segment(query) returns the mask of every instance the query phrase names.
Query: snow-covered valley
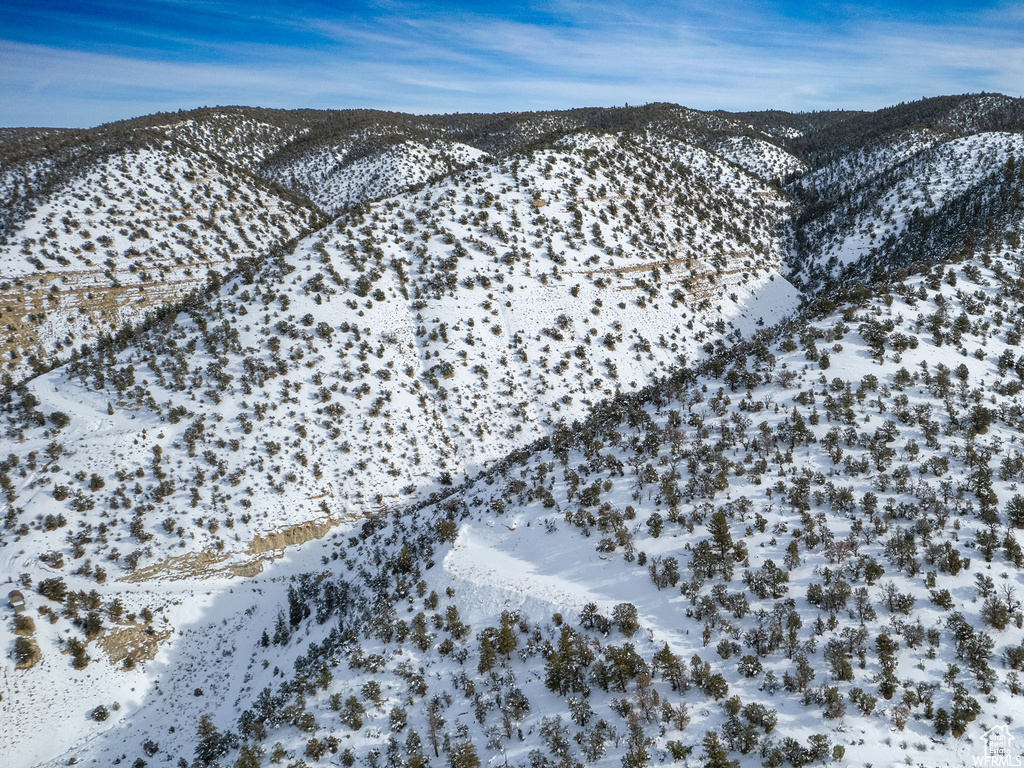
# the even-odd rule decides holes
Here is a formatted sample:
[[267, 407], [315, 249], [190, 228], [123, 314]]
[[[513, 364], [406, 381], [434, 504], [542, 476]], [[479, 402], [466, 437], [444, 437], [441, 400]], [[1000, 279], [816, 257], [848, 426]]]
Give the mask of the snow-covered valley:
[[[0, 573], [27, 601], [23, 614], [0, 606], [0, 765], [401, 766], [741, 765], [972, 765], [998, 733], [1021, 739], [1024, 557], [1016, 537], [1024, 526], [1021, 296], [1024, 147], [1005, 101], [964, 98], [922, 130], [911, 108], [873, 115], [726, 117], [659, 105], [606, 115], [577, 112], [364, 124], [352, 116], [224, 111], [149, 118], [131, 131], [166, 132], [168, 145], [111, 155], [42, 195], [5, 225], [2, 258], [9, 359], [2, 398]], [[30, 166], [48, 179], [37, 147], [32, 164], [0, 168], [0, 191], [23, 201]], [[98, 312], [142, 268], [145, 304]], [[110, 250], [106, 275], [81, 277], [88, 241]], [[75, 279], [97, 292], [73, 305], [65, 297]], [[587, 121], [628, 123], [628, 130], [596, 130]]]

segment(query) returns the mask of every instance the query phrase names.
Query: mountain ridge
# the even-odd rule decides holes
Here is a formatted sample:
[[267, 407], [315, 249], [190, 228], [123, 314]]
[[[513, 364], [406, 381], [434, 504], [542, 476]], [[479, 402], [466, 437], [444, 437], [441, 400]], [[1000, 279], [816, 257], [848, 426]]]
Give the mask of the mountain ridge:
[[[6, 321], [65, 323], [57, 299], [14, 319], [27, 297], [94, 253], [82, 247], [107, 233], [119, 283], [166, 253], [165, 282], [191, 268], [187, 289], [104, 326], [83, 320], [61, 354], [35, 360], [38, 376], [9, 365], [0, 402], [4, 446], [0, 567], [20, 582], [31, 621], [0, 621], [0, 711], [21, 727], [0, 732], [0, 751], [15, 767], [69, 764], [288, 765], [515, 766], [652, 765], [967, 764], [991, 728], [1019, 729], [1021, 649], [1021, 428], [1021, 161], [1019, 100], [984, 94], [926, 100], [873, 113], [702, 113], [672, 105], [501, 115], [418, 116], [222, 108], [151, 116], [89, 132], [0, 141], [0, 173], [35, 212], [14, 222], [23, 234], [0, 251], [13, 275]], [[85, 135], [113, 160], [81, 159], [86, 177], [58, 166]], [[29, 177], [60, 179], [36, 197]]]

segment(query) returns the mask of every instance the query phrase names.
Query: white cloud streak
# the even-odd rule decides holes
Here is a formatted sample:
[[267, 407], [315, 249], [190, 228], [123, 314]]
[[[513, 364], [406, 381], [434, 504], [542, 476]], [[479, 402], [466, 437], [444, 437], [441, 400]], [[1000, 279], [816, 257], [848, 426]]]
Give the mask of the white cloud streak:
[[548, 9], [561, 23], [528, 23], [477, 15], [451, 19], [410, 12], [401, 4], [382, 6], [381, 17], [347, 22], [321, 18], [290, 19], [289, 28], [308, 30], [311, 43], [301, 47], [203, 42], [203, 61], [162, 60], [132, 53], [95, 53], [0, 41], [0, 124], [83, 126], [155, 111], [218, 104], [333, 108], [366, 107], [416, 112], [499, 111], [670, 101], [701, 109], [785, 109], [874, 108], [931, 95], [985, 90], [1024, 94], [1024, 47], [1015, 21], [1024, 17], [1021, 4], [1001, 6], [946, 25], [870, 20], [845, 25], [838, 32], [814, 23], [773, 18], [750, 8], [742, 23], [726, 13], [670, 14], [667, 6], [644, 15], [615, 4], [580, 4], [564, 1]]

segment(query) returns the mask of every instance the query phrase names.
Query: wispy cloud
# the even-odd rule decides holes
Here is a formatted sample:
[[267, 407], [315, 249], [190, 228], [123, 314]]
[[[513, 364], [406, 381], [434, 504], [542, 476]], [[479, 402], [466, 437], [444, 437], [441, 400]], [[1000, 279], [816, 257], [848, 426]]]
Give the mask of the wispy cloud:
[[622, 2], [558, 0], [497, 15], [485, 4], [419, 4], [396, 0], [338, 5], [326, 2], [241, 4], [224, 0], [108, 0], [87, 4], [28, 5], [24, 0], [9, 0], [0, 17], [0, 124], [83, 126], [153, 111], [217, 104], [336, 108], [365, 107], [421, 112], [490, 111], [669, 101], [706, 109], [780, 109], [874, 108], [927, 95], [985, 90], [1024, 93], [1024, 44], [1019, 33], [1024, 7], [1020, 3], [979, 6], [936, 2], [933, 10], [876, 10], [866, 5], [844, 5], [841, 14], [825, 18], [818, 5], [792, 0], [766, 4], [735, 0], [712, 7], [705, 3], [653, 3], [639, 8]]

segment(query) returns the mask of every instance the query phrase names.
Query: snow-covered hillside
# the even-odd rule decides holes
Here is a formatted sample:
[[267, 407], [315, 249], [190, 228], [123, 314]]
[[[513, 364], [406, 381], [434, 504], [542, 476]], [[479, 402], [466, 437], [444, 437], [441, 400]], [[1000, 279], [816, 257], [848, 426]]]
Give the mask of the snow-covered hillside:
[[[133, 511], [88, 548], [96, 559], [118, 548], [120, 568], [190, 569], [212, 549], [217, 569], [265, 558], [251, 547], [257, 536], [313, 520], [361, 515], [474, 474], [517, 448], [547, 436], [559, 418], [580, 419], [597, 403], [619, 391], [637, 391], [731, 327], [752, 330], [796, 310], [797, 295], [778, 273], [782, 253], [774, 235], [786, 205], [770, 188], [705, 151], [662, 142], [655, 155], [645, 144], [607, 137], [575, 150], [537, 152], [351, 213], [262, 268], [248, 265], [187, 312], [166, 316], [125, 345], [31, 381], [22, 397], [38, 404], [15, 413], [7, 432], [46, 456], [46, 473], [16, 481], [14, 495], [25, 519], [72, 514], [81, 507], [109, 503]], [[41, 531], [21, 541], [39, 556], [51, 550], [70, 556], [73, 544]], [[54, 430], [52, 413], [68, 414], [69, 422]], [[189, 555], [175, 566], [170, 555]]]
[[7, 237], [7, 244], [0, 247], [0, 313], [7, 331], [0, 347], [6, 359], [3, 369], [17, 379], [52, 357], [67, 359], [71, 351], [119, 328], [206, 285], [211, 270], [229, 271], [237, 260], [261, 255], [306, 231], [316, 215], [312, 211], [282, 197], [257, 180], [190, 150], [165, 147], [112, 154], [92, 164], [86, 172], [71, 178], [33, 203], [32, 210]]
[[[846, 273], [863, 278], [883, 266], [900, 266], [960, 245], [965, 237], [987, 236], [993, 225], [995, 234], [1020, 225], [1019, 215], [1013, 215], [1014, 188], [1021, 184], [1017, 158], [1024, 158], [1024, 137], [1019, 133], [981, 133], [943, 142], [923, 133], [870, 152], [857, 152], [800, 180], [810, 199], [823, 201], [820, 212], [798, 231], [799, 250], [794, 265], [811, 283]], [[996, 211], [1011, 214], [1011, 220], [1002, 221]]]
[[314, 152], [288, 158], [286, 162], [276, 163], [268, 168], [268, 175], [280, 183], [301, 191], [323, 209], [337, 213], [349, 206], [393, 195], [470, 164], [486, 156], [480, 150], [455, 142], [437, 142], [427, 145], [409, 140], [396, 140], [384, 149], [365, 156], [361, 150], [364, 137], [360, 140], [352, 140], [343, 146], [321, 147]]
[[[1019, 251], [1007, 251], [957, 270], [957, 285], [923, 274], [876, 298], [775, 335], [723, 343], [697, 370], [680, 370], [642, 393], [610, 400], [584, 421], [556, 429], [546, 447], [520, 454], [434, 505], [393, 509], [356, 529], [307, 545], [247, 583], [208, 581], [205, 596], [169, 583], [147, 594], [154, 631], [175, 626], [178, 635], [135, 671], [110, 671], [97, 688], [63, 691], [82, 739], [70, 753], [48, 752], [32, 737], [23, 741], [56, 766], [74, 754], [81, 764], [108, 764], [118, 757], [229, 763], [262, 755], [289, 761], [415, 759], [479, 759], [522, 764], [563, 759], [604, 766], [629, 761], [706, 765], [719, 749], [743, 765], [847, 764], [970, 765], [991, 729], [1019, 730], [1022, 645], [1019, 570], [1024, 560], [1013, 529], [1024, 523], [1019, 481], [1024, 424], [1019, 419], [1021, 384], [1014, 348], [1024, 326], [1005, 313], [1018, 294]], [[101, 723], [86, 718], [100, 704], [111, 714]], [[108, 668], [100, 657], [76, 675]], [[134, 694], [109, 683], [118, 679], [135, 683]]]
[[739, 165], [748, 171], [767, 180], [781, 180], [805, 172], [808, 168], [806, 164], [780, 147], [764, 140], [744, 136], [727, 139], [714, 148], [717, 154]]
[[704, 113], [668, 104], [498, 115], [413, 116], [363, 111], [280, 111], [230, 107], [161, 114], [96, 129], [0, 135], [0, 272], [6, 374], [0, 392], [0, 571], [27, 606], [0, 605], [0, 768], [328, 765], [410, 768], [683, 766], [970, 765], [999, 737], [1022, 739], [1024, 458], [1021, 249], [1024, 161], [1019, 100], [982, 96], [933, 99], [870, 113]]
[[255, 172], [263, 161], [274, 154], [287, 144], [308, 133], [308, 127], [293, 125], [286, 126], [269, 124], [249, 115], [240, 115], [226, 111], [197, 118], [193, 117], [158, 127], [164, 132], [176, 139], [205, 151], [217, 154], [234, 164]]
[[802, 176], [798, 183], [817, 197], [839, 197], [852, 194], [855, 189], [869, 185], [880, 177], [892, 172], [904, 162], [940, 143], [941, 137], [933, 132], [917, 130], [908, 132], [897, 137], [891, 137], [883, 143], [861, 148]]

